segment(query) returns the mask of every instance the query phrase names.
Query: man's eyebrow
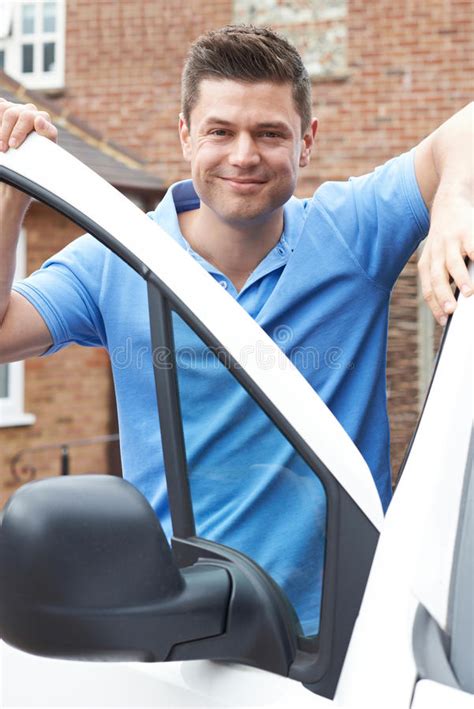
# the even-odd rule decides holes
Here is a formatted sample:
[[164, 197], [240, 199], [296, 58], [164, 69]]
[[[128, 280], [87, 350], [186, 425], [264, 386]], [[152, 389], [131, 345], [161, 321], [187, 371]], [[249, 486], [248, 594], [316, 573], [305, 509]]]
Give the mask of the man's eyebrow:
[[207, 117], [204, 121], [203, 125], [214, 124], [224, 125], [229, 126], [233, 124], [231, 122], [221, 118], [212, 116], [211, 117]]
[[285, 122], [279, 121], [268, 121], [266, 122], [258, 123], [257, 126], [258, 129], [271, 129], [275, 130], [286, 131], [290, 130], [290, 128]]
[[[258, 130], [272, 130], [289, 131], [290, 127], [285, 123], [281, 121], [264, 121], [256, 124], [255, 128]], [[234, 124], [230, 121], [226, 120], [217, 116], [211, 116], [207, 117], [203, 123], [203, 128], [210, 124], [214, 125], [231, 126]]]

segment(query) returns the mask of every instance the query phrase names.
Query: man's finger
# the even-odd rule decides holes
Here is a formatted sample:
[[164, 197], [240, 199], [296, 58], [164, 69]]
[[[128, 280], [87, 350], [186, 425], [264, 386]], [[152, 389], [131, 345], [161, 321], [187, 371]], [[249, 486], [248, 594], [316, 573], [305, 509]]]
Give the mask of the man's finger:
[[446, 259], [447, 270], [459, 290], [466, 296], [472, 295], [473, 290], [473, 284], [470, 278], [469, 273], [460, 250], [457, 248], [452, 248]]
[[431, 280], [430, 262], [423, 255], [418, 264], [419, 275], [421, 283], [422, 294], [425, 301], [431, 310], [433, 315], [440, 325], [444, 326], [447, 321], [447, 317], [437, 299]]
[[432, 261], [430, 275], [430, 283], [435, 297], [443, 312], [447, 315], [451, 314], [456, 309], [456, 302], [449, 280], [449, 274], [445, 266], [444, 260], [442, 263]]
[[9, 147], [16, 148], [20, 146], [30, 132], [32, 132], [36, 115], [35, 111], [25, 109], [20, 112], [16, 122], [12, 129], [8, 143]]
[[434, 317], [440, 325], [444, 327], [447, 322], [447, 316], [446, 314], [437, 300], [435, 295], [432, 289], [429, 287], [422, 290], [423, 296], [425, 301], [429, 307]]
[[0, 143], [2, 144], [0, 148], [3, 152], [8, 149], [8, 145], [11, 133], [18, 119], [20, 111], [16, 106], [10, 105], [3, 114], [0, 130]]
[[24, 105], [12, 103], [2, 99], [0, 106], [0, 151], [5, 151], [8, 149], [12, 131], [14, 128], [19, 117], [24, 111], [33, 112], [37, 111], [36, 105], [29, 103]]
[[58, 137], [58, 133], [57, 129], [51, 121], [51, 119], [48, 113], [41, 111], [36, 117], [34, 123], [34, 127], [37, 133], [47, 138], [56, 142]]

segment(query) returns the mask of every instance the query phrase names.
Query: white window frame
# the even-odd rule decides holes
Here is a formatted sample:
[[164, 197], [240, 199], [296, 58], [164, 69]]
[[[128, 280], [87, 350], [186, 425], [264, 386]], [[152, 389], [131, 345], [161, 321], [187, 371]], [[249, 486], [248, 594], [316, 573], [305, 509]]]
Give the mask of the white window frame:
[[[65, 30], [66, 0], [56, 0], [57, 7], [56, 28], [54, 32], [43, 32], [40, 20], [42, 16], [42, 6], [50, 0], [0, 0], [3, 11], [0, 15], [3, 19], [0, 25], [0, 49], [5, 51], [4, 71], [29, 89], [51, 90], [64, 88], [65, 80]], [[36, 31], [30, 35], [22, 35], [22, 7], [28, 4], [34, 4], [36, 8]], [[47, 72], [42, 71], [42, 58], [43, 44], [48, 41], [55, 43], [55, 66], [53, 71]], [[22, 73], [22, 44], [33, 44], [33, 73]], [[6, 31], [7, 22], [10, 26], [8, 36], [2, 36]]]
[[[7, 377], [9, 396], [0, 398], [0, 428], [18, 426], [31, 425], [35, 423], [36, 417], [32, 414], [24, 412], [24, 392], [25, 388], [24, 361], [7, 364], [8, 370]], [[24, 277], [26, 273], [26, 234], [22, 229], [17, 251], [17, 259], [15, 275], [15, 280]]]

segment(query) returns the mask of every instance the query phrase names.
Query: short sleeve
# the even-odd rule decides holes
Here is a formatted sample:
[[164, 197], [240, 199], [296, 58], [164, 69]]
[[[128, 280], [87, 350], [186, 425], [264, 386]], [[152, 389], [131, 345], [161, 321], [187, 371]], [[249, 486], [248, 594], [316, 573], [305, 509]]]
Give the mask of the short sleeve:
[[328, 182], [322, 185], [313, 198], [325, 211], [353, 256], [370, 279], [389, 291], [413, 252], [429, 231], [429, 214], [423, 200], [416, 180], [413, 150], [389, 161], [368, 174], [351, 178], [346, 182]]
[[100, 293], [109, 251], [93, 237], [85, 234], [71, 243], [44, 263], [41, 268], [33, 273], [27, 278], [13, 283], [13, 290], [21, 294], [36, 308], [50, 331], [53, 343], [45, 354], [51, 354], [73, 343], [88, 346], [106, 346], [106, 338], [104, 325], [99, 307]]

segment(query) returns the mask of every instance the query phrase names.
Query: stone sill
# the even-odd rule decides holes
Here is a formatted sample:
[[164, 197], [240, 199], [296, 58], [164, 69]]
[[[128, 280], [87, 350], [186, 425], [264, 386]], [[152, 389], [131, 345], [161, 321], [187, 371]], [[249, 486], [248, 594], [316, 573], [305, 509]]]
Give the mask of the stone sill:
[[33, 425], [36, 421], [36, 416], [33, 414], [26, 413], [16, 414], [17, 415], [10, 414], [0, 415], [0, 428], [6, 428], [22, 426], [28, 426]]

